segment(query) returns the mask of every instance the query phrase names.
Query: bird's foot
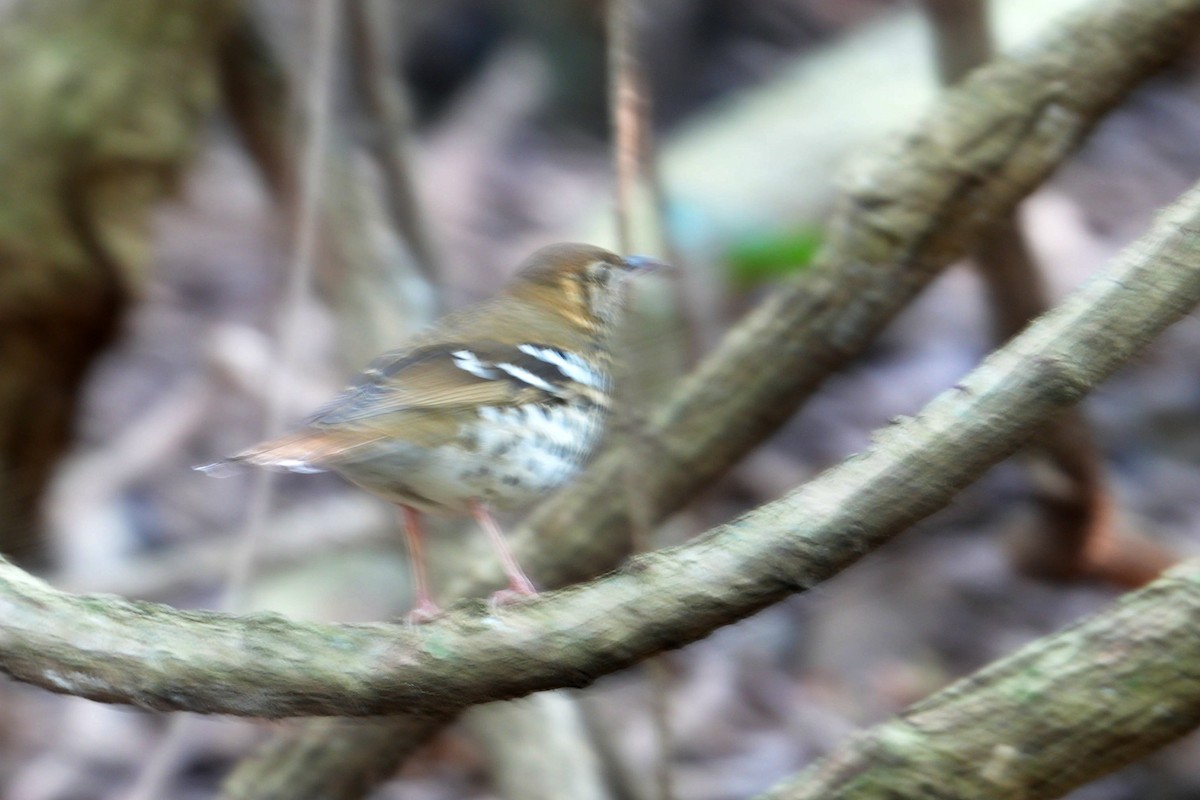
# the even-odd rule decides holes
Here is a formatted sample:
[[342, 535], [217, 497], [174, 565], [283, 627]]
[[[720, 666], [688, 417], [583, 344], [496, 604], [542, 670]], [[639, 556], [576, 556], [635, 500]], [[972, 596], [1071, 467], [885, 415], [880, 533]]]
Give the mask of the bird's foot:
[[514, 580], [510, 583], [509, 587], [493, 593], [489, 600], [489, 606], [494, 609], [500, 606], [515, 604], [525, 599], [538, 596], [538, 592], [531, 582], [527, 578], [522, 581]]
[[409, 625], [418, 625], [428, 623], [444, 613], [443, 609], [431, 600], [426, 599], [419, 602], [405, 617], [405, 622]]

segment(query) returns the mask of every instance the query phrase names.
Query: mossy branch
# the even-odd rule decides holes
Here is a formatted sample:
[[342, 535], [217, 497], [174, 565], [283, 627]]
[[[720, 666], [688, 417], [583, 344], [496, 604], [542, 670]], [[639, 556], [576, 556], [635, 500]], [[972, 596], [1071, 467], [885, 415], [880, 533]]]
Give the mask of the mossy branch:
[[922, 701], [891, 720], [854, 736], [825, 759], [761, 796], [758, 800], [913, 798], [1054, 798], [1138, 759], [1200, 725], [1200, 590], [1200, 561], [1190, 561], [1167, 572], [1163, 578], [1091, 618], [1053, 636], [1045, 637]]

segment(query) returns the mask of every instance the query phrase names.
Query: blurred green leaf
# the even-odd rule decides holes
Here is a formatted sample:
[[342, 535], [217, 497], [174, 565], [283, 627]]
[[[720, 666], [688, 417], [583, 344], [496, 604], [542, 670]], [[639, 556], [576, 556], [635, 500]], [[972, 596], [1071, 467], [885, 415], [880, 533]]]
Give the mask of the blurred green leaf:
[[731, 245], [726, 254], [730, 280], [738, 289], [748, 289], [802, 270], [810, 265], [822, 241], [822, 231], [809, 228], [775, 233], [757, 234], [740, 238]]

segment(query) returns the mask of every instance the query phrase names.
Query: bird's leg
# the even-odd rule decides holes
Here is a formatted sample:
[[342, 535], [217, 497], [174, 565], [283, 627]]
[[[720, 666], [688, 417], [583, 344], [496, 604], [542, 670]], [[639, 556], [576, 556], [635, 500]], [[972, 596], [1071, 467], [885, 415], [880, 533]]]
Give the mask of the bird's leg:
[[423, 531], [419, 512], [410, 506], [399, 505], [403, 518], [403, 526], [408, 548], [416, 598], [415, 606], [407, 617], [410, 622], [419, 623], [429, 621], [441, 613], [441, 609], [434, 601], [429, 592], [423, 548]]
[[472, 501], [470, 508], [473, 517], [486, 533], [502, 564], [508, 578], [509, 588], [496, 593], [492, 598], [493, 602], [502, 603], [517, 599], [522, 596], [536, 595], [537, 591], [532, 583], [520, 567], [507, 543], [500, 527], [484, 504], [478, 501]]

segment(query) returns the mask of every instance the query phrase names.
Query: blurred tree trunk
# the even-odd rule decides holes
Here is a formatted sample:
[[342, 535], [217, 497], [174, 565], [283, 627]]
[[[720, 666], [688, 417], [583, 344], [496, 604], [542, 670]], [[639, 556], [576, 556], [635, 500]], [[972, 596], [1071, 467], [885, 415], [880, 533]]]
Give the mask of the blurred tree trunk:
[[181, 165], [193, 151], [215, 97], [215, 47], [237, 7], [232, 0], [159, 0], [132, 3], [119, 0], [26, 0], [7, 15], [0, 30], [0, 250], [0, 551], [28, 561], [38, 555], [38, 503], [50, 474], [69, 439], [81, 381], [93, 359], [113, 337], [127, 303], [140, 284], [148, 253], [148, 210], [170, 190]]

